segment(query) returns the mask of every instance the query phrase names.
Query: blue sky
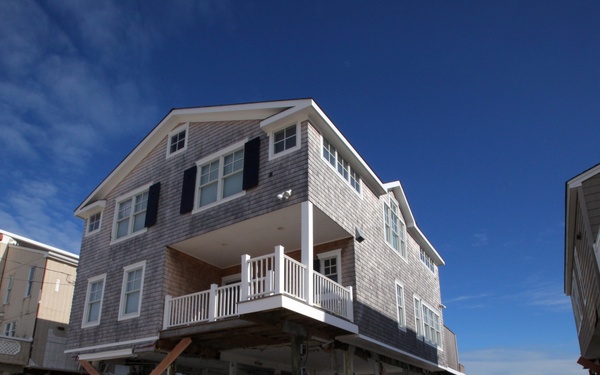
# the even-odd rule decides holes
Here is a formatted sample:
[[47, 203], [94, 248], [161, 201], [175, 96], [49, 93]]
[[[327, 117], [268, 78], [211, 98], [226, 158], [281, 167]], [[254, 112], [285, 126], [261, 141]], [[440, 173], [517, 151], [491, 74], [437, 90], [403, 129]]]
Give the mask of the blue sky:
[[597, 163], [600, 134], [600, 3], [592, 1], [322, 1], [40, 1], [0, 1], [0, 228], [77, 253], [84, 224], [73, 216], [73, 210], [171, 108], [313, 97], [384, 182], [401, 179], [418, 224], [447, 262], [441, 273], [445, 323], [457, 334], [461, 358], [470, 374], [584, 374], [575, 362], [579, 355], [570, 302], [563, 294], [564, 182]]

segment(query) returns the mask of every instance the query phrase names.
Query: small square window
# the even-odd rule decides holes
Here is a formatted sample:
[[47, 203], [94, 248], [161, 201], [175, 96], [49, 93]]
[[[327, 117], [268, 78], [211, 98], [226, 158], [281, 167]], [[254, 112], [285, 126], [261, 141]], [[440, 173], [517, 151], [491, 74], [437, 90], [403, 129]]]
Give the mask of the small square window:
[[101, 217], [101, 212], [92, 215], [88, 218], [87, 223], [87, 234], [90, 234], [99, 230], [100, 229]]
[[184, 125], [178, 127], [169, 133], [168, 137], [167, 154], [167, 158], [183, 152], [187, 149], [187, 145], [189, 129], [189, 122]]
[[284, 155], [294, 151], [300, 148], [299, 133], [300, 127], [298, 123], [286, 127], [275, 132], [271, 134], [270, 139], [270, 146], [269, 155], [270, 159]]

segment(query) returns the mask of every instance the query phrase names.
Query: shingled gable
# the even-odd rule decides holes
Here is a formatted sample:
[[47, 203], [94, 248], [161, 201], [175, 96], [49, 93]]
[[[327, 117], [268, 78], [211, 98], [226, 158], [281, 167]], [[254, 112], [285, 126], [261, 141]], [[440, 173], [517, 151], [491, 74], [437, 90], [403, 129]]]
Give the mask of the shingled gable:
[[393, 192], [394, 196], [397, 200], [408, 231], [422, 248], [434, 261], [436, 265], [440, 266], [445, 264], [445, 262], [417, 225], [400, 181], [396, 181], [382, 185], [386, 190]]
[[288, 100], [216, 106], [176, 109], [172, 109], [136, 147], [95, 189], [77, 208], [73, 214], [85, 220], [87, 212], [96, 208], [96, 203], [104, 199], [135, 167], [145, 157], [179, 124], [186, 122], [232, 121], [239, 120], [261, 120], [260, 127], [268, 134], [283, 123], [308, 120], [336, 147], [340, 150], [344, 150], [349, 162], [353, 163], [364, 182], [372, 188], [376, 194], [385, 194], [386, 190], [380, 180], [340, 132], [333, 123], [319, 107], [313, 99]]

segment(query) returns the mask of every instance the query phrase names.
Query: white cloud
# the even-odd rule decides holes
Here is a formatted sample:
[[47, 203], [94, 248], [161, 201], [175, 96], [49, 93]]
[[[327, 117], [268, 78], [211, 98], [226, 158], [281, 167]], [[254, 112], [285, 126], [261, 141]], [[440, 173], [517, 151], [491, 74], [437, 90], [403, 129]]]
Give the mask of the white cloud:
[[487, 349], [460, 353], [460, 360], [465, 366], [466, 374], [504, 375], [547, 375], [551, 374], [570, 375], [582, 375], [586, 373], [576, 362], [579, 357], [577, 353], [560, 352], [539, 350], [525, 350], [509, 348], [491, 348]]

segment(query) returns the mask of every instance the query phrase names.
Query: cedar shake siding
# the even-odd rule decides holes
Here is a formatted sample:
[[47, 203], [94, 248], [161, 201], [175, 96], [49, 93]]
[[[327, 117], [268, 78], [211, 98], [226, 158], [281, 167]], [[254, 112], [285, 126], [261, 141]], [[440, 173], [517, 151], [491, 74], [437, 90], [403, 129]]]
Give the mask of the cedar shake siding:
[[[101, 211], [101, 229], [88, 235], [84, 229], [66, 352], [84, 365], [105, 366], [106, 371], [116, 371], [113, 366], [134, 363], [128, 356], [136, 353], [136, 360], [157, 363], [183, 339], [191, 338], [191, 345], [180, 355], [208, 361], [225, 360], [251, 366], [262, 361], [281, 361], [281, 370], [297, 373], [298, 357], [267, 356], [273, 348], [287, 347], [285, 356], [299, 349], [299, 340], [304, 340], [313, 359], [305, 364], [309, 370], [322, 372], [330, 354], [337, 356], [335, 372], [342, 372], [342, 363], [353, 363], [356, 374], [386, 364], [387, 369], [460, 374], [456, 348], [444, 348], [445, 331], [437, 266], [444, 265], [441, 257], [417, 227], [399, 182], [383, 184], [312, 99], [172, 110], [75, 211], [84, 220]], [[224, 154], [233, 162], [243, 154], [243, 173], [237, 182], [242, 190], [199, 208], [199, 182], [210, 187], [210, 172], [235, 175], [237, 164], [226, 165]], [[405, 225], [405, 258], [386, 242], [385, 206], [391, 199], [398, 202], [397, 216]], [[88, 324], [84, 321], [89, 281], [106, 274], [99, 323]], [[439, 345], [424, 341], [422, 317], [415, 317], [415, 297], [434, 312], [438, 319]], [[169, 323], [167, 316], [190, 306], [172, 308], [172, 301], [201, 295], [213, 302], [193, 311], [184, 310], [185, 323]], [[141, 294], [139, 316], [123, 317], [124, 285]], [[233, 314], [217, 316], [217, 290], [230, 290], [226, 302], [235, 301]], [[338, 160], [326, 160], [323, 155], [323, 136], [338, 150]], [[126, 272], [139, 278], [132, 265], [144, 265], [143, 283], [124, 283]], [[402, 286], [404, 325], [399, 328], [397, 285]], [[135, 205], [147, 199], [144, 222], [136, 223], [135, 216], [145, 205]], [[434, 264], [433, 271], [420, 259], [423, 250]], [[131, 215], [124, 203], [131, 197]], [[121, 224], [118, 239], [115, 232], [116, 221]], [[120, 203], [124, 219], [117, 217]], [[298, 292], [286, 288], [301, 285]], [[254, 267], [254, 259], [265, 269]], [[219, 186], [227, 180], [220, 177]], [[358, 230], [363, 238], [355, 238]]]

